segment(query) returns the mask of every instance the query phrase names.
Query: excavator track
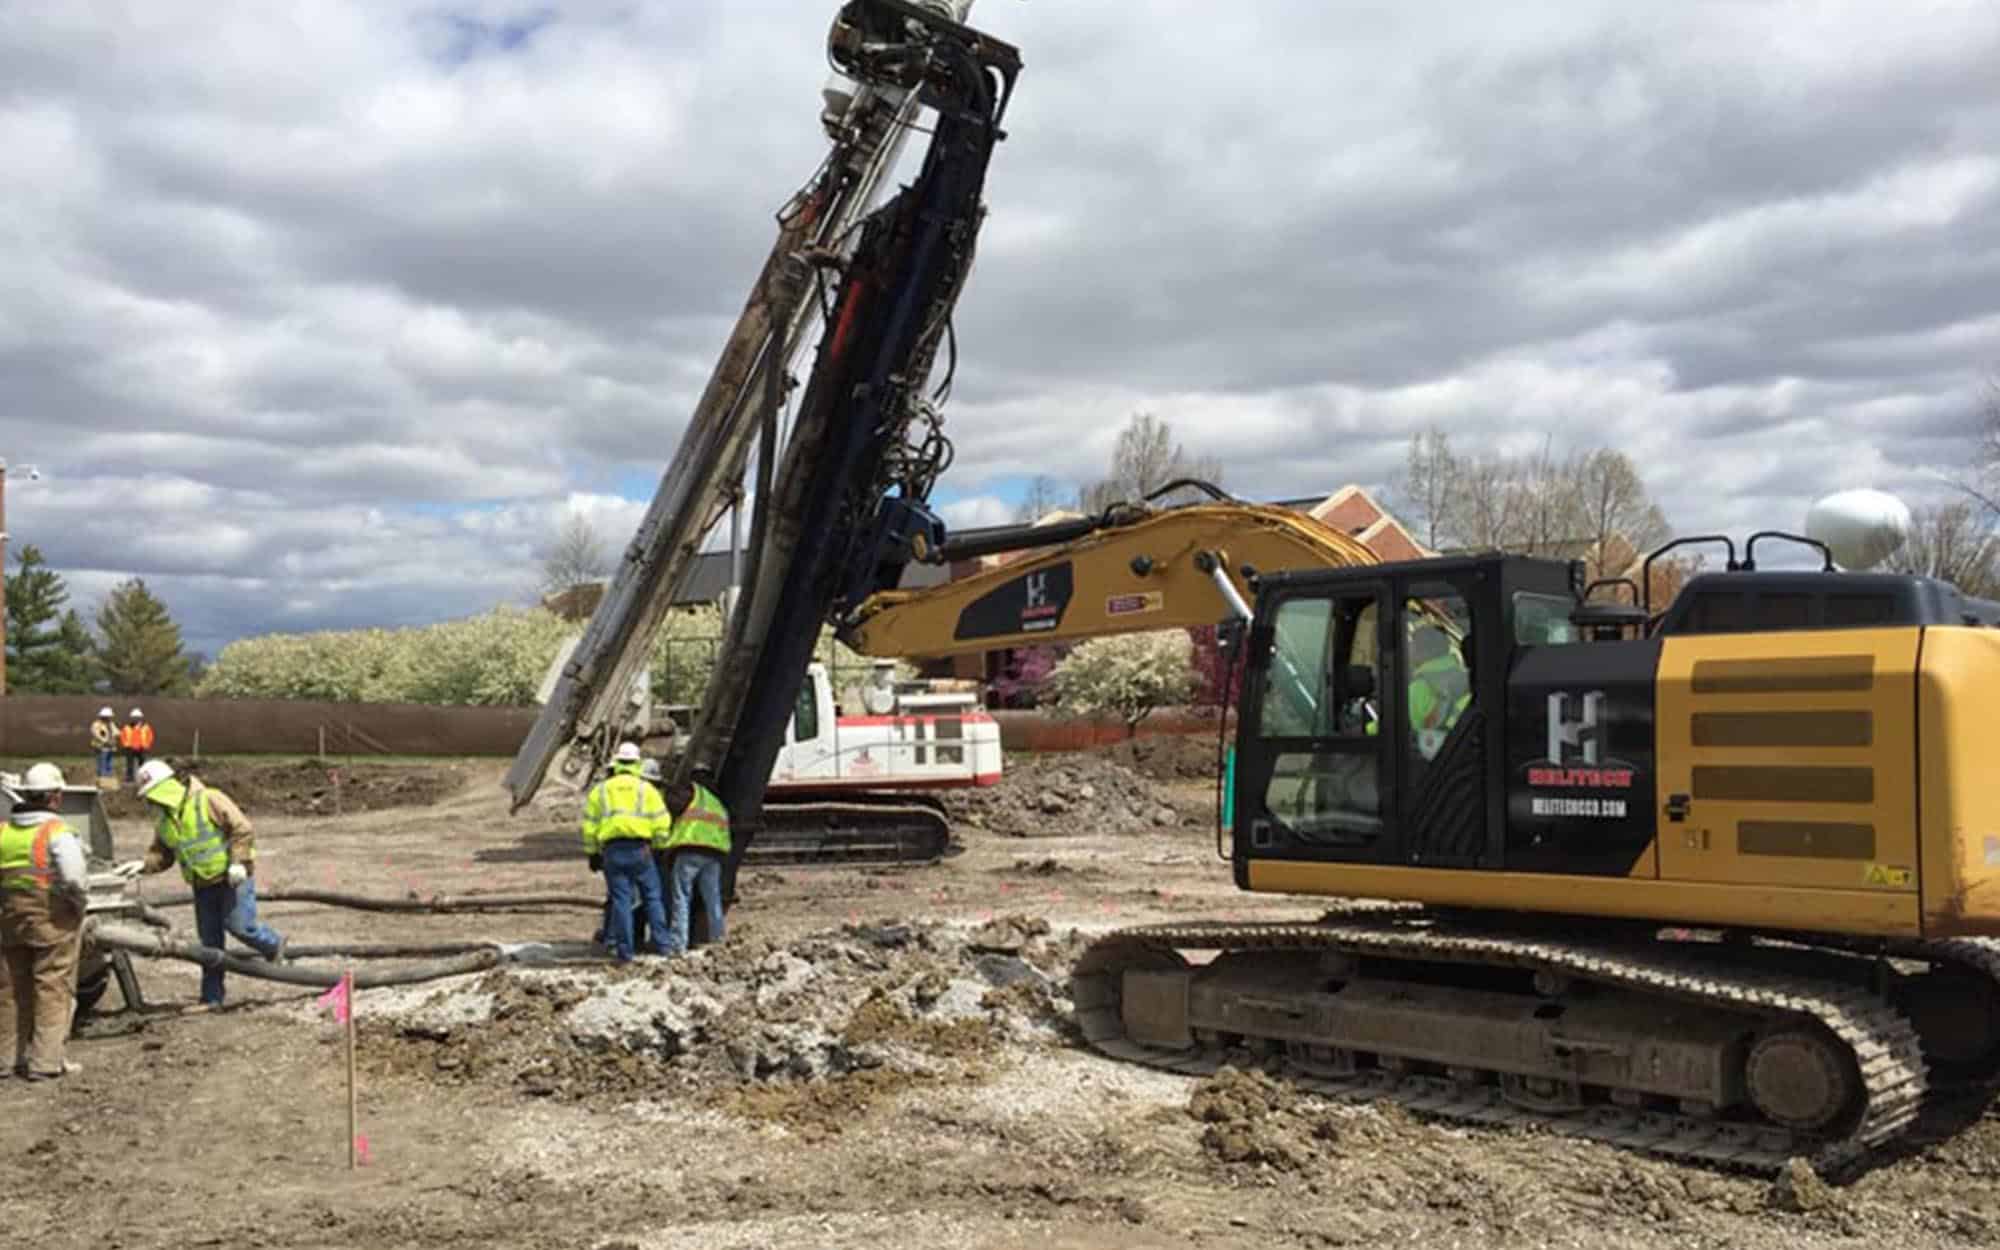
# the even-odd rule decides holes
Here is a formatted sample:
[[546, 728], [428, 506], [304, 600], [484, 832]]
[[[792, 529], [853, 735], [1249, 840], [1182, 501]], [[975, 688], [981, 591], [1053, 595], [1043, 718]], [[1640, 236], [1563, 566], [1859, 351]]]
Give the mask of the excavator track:
[[766, 800], [763, 828], [750, 843], [743, 860], [746, 866], [837, 864], [915, 864], [936, 862], [952, 850], [951, 827], [941, 804], [922, 796], [878, 795], [818, 799], [809, 797]]
[[[1284, 1056], [1291, 1076], [1303, 1089], [1346, 1101], [1388, 1099], [1425, 1115], [1488, 1126], [1539, 1126], [1652, 1154], [1767, 1174], [1802, 1156], [1824, 1171], [1849, 1166], [1894, 1140], [1913, 1123], [1925, 1103], [1927, 1072], [1916, 1027], [1887, 1000], [1851, 978], [1795, 971], [1811, 959], [1760, 958], [1740, 949], [1614, 940], [1566, 940], [1441, 924], [1420, 916], [1354, 910], [1315, 923], [1149, 925], [1108, 933], [1080, 955], [1070, 983], [1078, 1023], [1090, 1046], [1109, 1057], [1194, 1076], [1216, 1071], [1242, 1046]], [[1564, 1035], [1570, 1021], [1588, 1018], [1593, 998], [1632, 1035], [1621, 1040]], [[1723, 1098], [1661, 1097], [1662, 1071], [1671, 1076], [1714, 1081]], [[1428, 1004], [1434, 1028], [1396, 1032], [1390, 1016], [1421, 1020]], [[1182, 951], [1217, 952], [1207, 970], [1190, 966]], [[1495, 1040], [1535, 1039], [1526, 1050], [1510, 1051]], [[1536, 988], [1499, 993], [1486, 986], [1524, 982]], [[1375, 964], [1401, 973], [1366, 975]], [[1358, 1008], [1341, 998], [1360, 988]]]

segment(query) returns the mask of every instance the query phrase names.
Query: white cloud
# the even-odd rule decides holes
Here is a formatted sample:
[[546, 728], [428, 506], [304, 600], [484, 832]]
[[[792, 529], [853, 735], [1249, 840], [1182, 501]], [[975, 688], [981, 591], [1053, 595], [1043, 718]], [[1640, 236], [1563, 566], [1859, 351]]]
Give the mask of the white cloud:
[[[1408, 434], [1435, 421], [1469, 447], [1601, 442], [1631, 452], [1676, 522], [1690, 529], [1793, 523], [1816, 492], [1864, 483], [1921, 494], [1964, 461], [1989, 373], [2000, 368], [2000, 96], [2000, 11], [1982, 0], [1945, 0], [1884, 36], [1881, 15], [1857, 6], [1573, 0], [1535, 6], [1254, 4], [1014, 5], [982, 0], [973, 21], [1022, 46], [1027, 66], [988, 185], [991, 213], [961, 315], [947, 520], [960, 527], [1008, 520], [1019, 479], [1094, 477], [1129, 412], [1156, 411], [1240, 493], [1263, 498], [1394, 479]], [[761, 0], [711, 6], [481, 0], [445, 10], [277, 0], [248, 7], [29, 5], [0, 31], [0, 141], [13, 176], [0, 219], [0, 453], [48, 475], [9, 493], [9, 528], [72, 574], [82, 601], [137, 573], [164, 593], [204, 646], [262, 627], [428, 620], [526, 596], [539, 546], [571, 507], [623, 546], [667, 460], [772, 236], [771, 214], [816, 162], [826, 11]]]

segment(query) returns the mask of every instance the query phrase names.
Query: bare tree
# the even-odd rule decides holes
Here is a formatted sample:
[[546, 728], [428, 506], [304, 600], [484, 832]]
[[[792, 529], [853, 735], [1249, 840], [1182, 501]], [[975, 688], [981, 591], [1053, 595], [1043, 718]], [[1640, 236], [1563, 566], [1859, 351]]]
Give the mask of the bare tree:
[[584, 606], [586, 596], [578, 592], [603, 580], [607, 570], [607, 559], [604, 545], [592, 523], [582, 512], [572, 510], [566, 516], [556, 536], [542, 554], [540, 590], [544, 596], [558, 599], [560, 613], [570, 620], [580, 620], [588, 616], [594, 605]]
[[1039, 474], [1030, 479], [1024, 496], [1016, 511], [1015, 518], [1018, 523], [1030, 524], [1064, 505], [1065, 499], [1052, 478]]
[[1619, 575], [1639, 556], [1656, 548], [1670, 536], [1671, 529], [1663, 512], [1650, 498], [1633, 462], [1623, 452], [1602, 448], [1574, 462], [1571, 475], [1579, 537], [1589, 543], [1583, 555], [1593, 577]]
[[[1139, 500], [1178, 478], [1193, 478], [1220, 485], [1223, 469], [1217, 458], [1189, 456], [1184, 446], [1174, 441], [1170, 424], [1145, 411], [1134, 413], [1118, 436], [1108, 477], [1087, 485], [1080, 493], [1079, 504], [1084, 512], [1098, 512], [1115, 502]], [[1180, 502], [1194, 493], [1177, 491], [1155, 502]]]
[[1660, 508], [1651, 500], [1633, 462], [1623, 453], [1609, 449], [1559, 454], [1551, 438], [1532, 455], [1509, 457], [1490, 452], [1462, 455], [1452, 451], [1444, 434], [1432, 428], [1412, 438], [1403, 489], [1404, 496], [1423, 516], [1426, 544], [1434, 549], [1499, 550], [1558, 559], [1586, 559], [1594, 576], [1621, 573], [1638, 554], [1653, 548], [1666, 538], [1671, 528]]
[[1984, 599], [2000, 596], [2000, 538], [1984, 508], [1969, 500], [1960, 500], [1915, 511], [1908, 541], [1885, 562], [1890, 570], [1935, 577], [1953, 584], [1963, 593]]
[[1416, 513], [1426, 547], [1436, 551], [1451, 527], [1450, 511], [1455, 503], [1455, 493], [1463, 466], [1450, 447], [1448, 436], [1433, 424], [1412, 436], [1407, 452], [1405, 472], [1398, 486], [1406, 507]]

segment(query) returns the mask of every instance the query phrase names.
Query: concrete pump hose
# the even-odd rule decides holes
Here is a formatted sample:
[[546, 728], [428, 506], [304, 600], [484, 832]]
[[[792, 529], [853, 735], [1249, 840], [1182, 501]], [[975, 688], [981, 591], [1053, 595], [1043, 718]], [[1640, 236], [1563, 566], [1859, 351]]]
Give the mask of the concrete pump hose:
[[[275, 888], [268, 890], [258, 889], [258, 903], [275, 902], [313, 903], [364, 911], [437, 914], [547, 907], [572, 907], [603, 911], [604, 898], [565, 894], [469, 896], [434, 895], [427, 898], [385, 898], [306, 888]], [[191, 905], [192, 893], [144, 900], [154, 908]]]
[[[339, 982], [343, 973], [331, 970], [312, 970], [238, 956], [128, 924], [92, 923], [89, 937], [102, 947], [150, 957], [178, 959], [252, 978], [310, 987], [329, 987]], [[508, 955], [499, 945], [489, 945], [477, 951], [388, 970], [357, 971], [354, 975], [355, 988], [375, 988], [410, 984], [486, 970], [500, 965]]]

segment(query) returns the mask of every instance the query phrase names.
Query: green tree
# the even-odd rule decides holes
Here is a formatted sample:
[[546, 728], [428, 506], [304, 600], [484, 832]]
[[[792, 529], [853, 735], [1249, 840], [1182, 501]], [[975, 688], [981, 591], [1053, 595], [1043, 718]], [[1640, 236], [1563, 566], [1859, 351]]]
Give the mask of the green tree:
[[19, 693], [74, 693], [89, 690], [91, 639], [76, 611], [66, 608], [69, 592], [63, 577], [47, 566], [41, 550], [30, 543], [20, 548], [17, 573], [7, 581], [5, 596], [7, 616], [6, 657], [9, 687]]
[[96, 655], [96, 669], [114, 692], [136, 695], [182, 695], [188, 693], [192, 685], [191, 662], [184, 649], [181, 633], [164, 604], [145, 585], [141, 578], [134, 577], [114, 588], [98, 611], [97, 625], [100, 641]]

